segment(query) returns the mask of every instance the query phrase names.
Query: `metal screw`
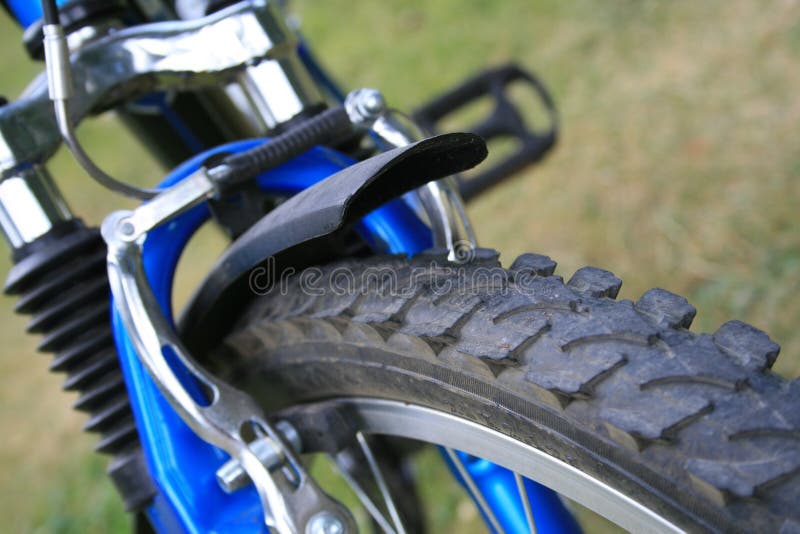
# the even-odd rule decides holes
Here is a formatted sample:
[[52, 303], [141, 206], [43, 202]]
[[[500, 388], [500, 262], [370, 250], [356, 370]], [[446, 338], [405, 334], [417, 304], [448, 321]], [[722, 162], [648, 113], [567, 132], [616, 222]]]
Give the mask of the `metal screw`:
[[330, 512], [323, 511], [314, 515], [308, 522], [305, 530], [306, 534], [345, 534], [345, 527], [343, 522], [336, 516]]
[[383, 112], [386, 104], [382, 93], [374, 89], [363, 89], [360, 95], [361, 107], [365, 112], [375, 115]]
[[[246, 486], [249, 482], [249, 478], [245, 470], [237, 460], [232, 458], [218, 469], [216, 473], [217, 481], [223, 490], [230, 493]], [[262, 437], [249, 444], [250, 448], [267, 468], [271, 470], [277, 468], [285, 458], [281, 446], [268, 437]], [[286, 421], [278, 421], [275, 425], [275, 429], [282, 434], [292, 448], [298, 453], [301, 449], [300, 437], [296, 429]]]
[[127, 220], [122, 220], [119, 225], [119, 229], [120, 233], [124, 236], [129, 237], [133, 235], [135, 231], [135, 227], [131, 221]]
[[360, 125], [369, 126], [386, 111], [386, 102], [381, 92], [375, 89], [369, 88], [363, 88], [350, 92], [345, 99], [345, 108], [352, 122]]

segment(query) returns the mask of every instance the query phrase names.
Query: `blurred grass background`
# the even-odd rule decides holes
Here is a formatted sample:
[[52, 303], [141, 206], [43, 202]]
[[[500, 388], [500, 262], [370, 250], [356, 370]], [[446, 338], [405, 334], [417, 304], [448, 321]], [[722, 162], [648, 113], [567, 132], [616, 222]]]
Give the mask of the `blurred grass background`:
[[[739, 318], [769, 332], [784, 348], [775, 370], [790, 378], [800, 372], [800, 90], [800, 4], [796, 0], [614, 1], [599, 3], [588, 0], [464, 0], [357, 2], [350, 0], [296, 1], [304, 31], [327, 66], [346, 87], [373, 86], [382, 89], [393, 106], [408, 109], [486, 65], [516, 60], [541, 75], [553, 92], [562, 116], [562, 136], [556, 152], [541, 165], [498, 187], [469, 207], [482, 244], [498, 248], [507, 262], [525, 250], [548, 254], [559, 262], [559, 272], [566, 277], [587, 263], [610, 269], [625, 281], [621, 297], [635, 299], [648, 287], [659, 286], [684, 295], [699, 309], [694, 330], [712, 331], [729, 318]], [[75, 396], [59, 392], [62, 377], [47, 373], [48, 359], [35, 353], [36, 340], [23, 334], [25, 320], [12, 313], [13, 300], [2, 299], [0, 327], [4, 347], [0, 355], [0, 516], [8, 532], [124, 532], [129, 524], [104, 474], [104, 459], [90, 452], [95, 440], [80, 431], [85, 417], [69, 409]], [[153, 184], [163, 173], [109, 115], [82, 125], [81, 136], [102, 165], [126, 180]], [[122, 203], [88, 181], [62, 150], [50, 167], [76, 212], [93, 224]], [[0, 21], [0, 92], [13, 98], [40, 67], [25, 60], [18, 29], [6, 20]], [[439, 526], [454, 520], [449, 532], [480, 531], [474, 511], [433, 475], [425, 483], [431, 495], [445, 494], [442, 505], [431, 513]], [[184, 263], [184, 272], [195, 275], [209, 262], [207, 249], [199, 245]], [[5, 276], [9, 261], [2, 257], [0, 271]], [[210, 234], [200, 244], [217, 243]]]

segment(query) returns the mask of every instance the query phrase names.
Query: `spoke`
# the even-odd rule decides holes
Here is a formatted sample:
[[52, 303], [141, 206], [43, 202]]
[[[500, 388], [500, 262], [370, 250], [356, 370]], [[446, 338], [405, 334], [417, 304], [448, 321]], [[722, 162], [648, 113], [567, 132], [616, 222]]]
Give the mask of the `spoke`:
[[522, 502], [526, 518], [529, 528], [530, 534], [536, 534], [537, 532], [528, 494], [525, 485], [525, 481], [523, 477], [514, 471], [514, 476], [519, 496]]
[[330, 456], [334, 464], [343, 478], [350, 486], [368, 512], [386, 534], [397, 534], [388, 521], [372, 500], [364, 489], [349, 472], [345, 466], [341, 465], [335, 456]]
[[481, 510], [484, 516], [487, 520], [494, 531], [499, 534], [504, 534], [505, 532], [477, 486], [458, 455], [452, 448], [444, 448], [448, 456], [455, 466]]
[[405, 534], [405, 529], [400, 518], [397, 508], [378, 464], [364, 436], [361, 432], [357, 432], [356, 435], [357, 440], [366, 458], [371, 471], [382, 495], [386, 505], [392, 518], [398, 534]]

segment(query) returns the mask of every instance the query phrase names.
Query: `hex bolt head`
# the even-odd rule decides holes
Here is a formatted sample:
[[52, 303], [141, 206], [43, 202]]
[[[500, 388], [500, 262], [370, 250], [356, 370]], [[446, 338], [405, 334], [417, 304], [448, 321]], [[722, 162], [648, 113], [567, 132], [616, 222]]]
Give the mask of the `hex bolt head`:
[[344, 105], [350, 119], [353, 124], [360, 125], [368, 127], [386, 111], [386, 102], [381, 92], [375, 89], [369, 88], [362, 88], [351, 92], [347, 95]]
[[376, 115], [382, 113], [384, 110], [386, 105], [384, 97], [380, 91], [373, 89], [365, 89], [361, 95], [361, 106], [364, 111], [372, 115]]
[[323, 511], [313, 515], [306, 525], [305, 534], [346, 534], [346, 530], [343, 522], [335, 515], [327, 511]]

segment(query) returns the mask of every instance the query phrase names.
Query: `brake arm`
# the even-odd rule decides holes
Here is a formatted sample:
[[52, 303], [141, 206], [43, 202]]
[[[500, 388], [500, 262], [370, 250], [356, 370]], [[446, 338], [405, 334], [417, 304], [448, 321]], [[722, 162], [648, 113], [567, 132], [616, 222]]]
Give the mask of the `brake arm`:
[[[301, 532], [312, 518], [320, 513], [331, 514], [340, 519], [347, 532], [355, 532], [353, 520], [345, 508], [324, 493], [307, 473], [292, 447], [268, 421], [263, 411], [249, 396], [206, 372], [194, 359], [163, 313], [147, 280], [142, 259], [143, 246], [148, 231], [215, 195], [214, 174], [202, 169], [132, 212], [122, 211], [111, 214], [103, 223], [102, 234], [108, 245], [108, 274], [115, 305], [140, 360], [165, 398], [192, 430], [204, 440], [226, 451], [241, 467], [256, 487], [263, 507], [265, 523], [283, 533]], [[219, 261], [214, 273], [199, 293], [222, 299], [236, 294], [238, 284], [251, 269], [270, 256], [289, 251], [296, 254], [304, 248], [318, 246], [322, 240], [389, 200], [430, 180], [472, 167], [486, 157], [486, 149], [482, 140], [473, 134], [448, 134], [390, 151], [345, 169], [288, 200], [270, 213], [235, 242]], [[264, 441], [277, 452], [285, 469], [272, 472], [257, 452]], [[211, 307], [201, 318], [207, 321], [220, 320]], [[257, 438], [247, 442], [244, 434], [248, 426]], [[193, 386], [199, 385], [207, 398], [192, 394]], [[195, 384], [186, 384], [187, 375]]]
[[[264, 523], [282, 533], [301, 533], [316, 513], [334, 514], [349, 533], [355, 532], [355, 525], [348, 511], [340, 504], [325, 494], [308, 474], [293, 449], [267, 420], [263, 412], [249, 396], [210, 375], [193, 360], [160, 308], [147, 279], [142, 260], [143, 246], [147, 231], [213, 194], [213, 183], [202, 170], [137, 211], [114, 213], [103, 222], [102, 233], [108, 245], [108, 276], [115, 304], [139, 358], [165, 398], [192, 430], [204, 440], [226, 451], [244, 471], [257, 490], [264, 512]], [[260, 441], [278, 450], [281, 462], [289, 471], [270, 472], [270, 465], [265, 465], [258, 453]], [[185, 381], [186, 374], [200, 386], [206, 399], [193, 395]], [[257, 438], [247, 442], [244, 435], [248, 428]], [[183, 373], [176, 372], [175, 364], [180, 365]]]

